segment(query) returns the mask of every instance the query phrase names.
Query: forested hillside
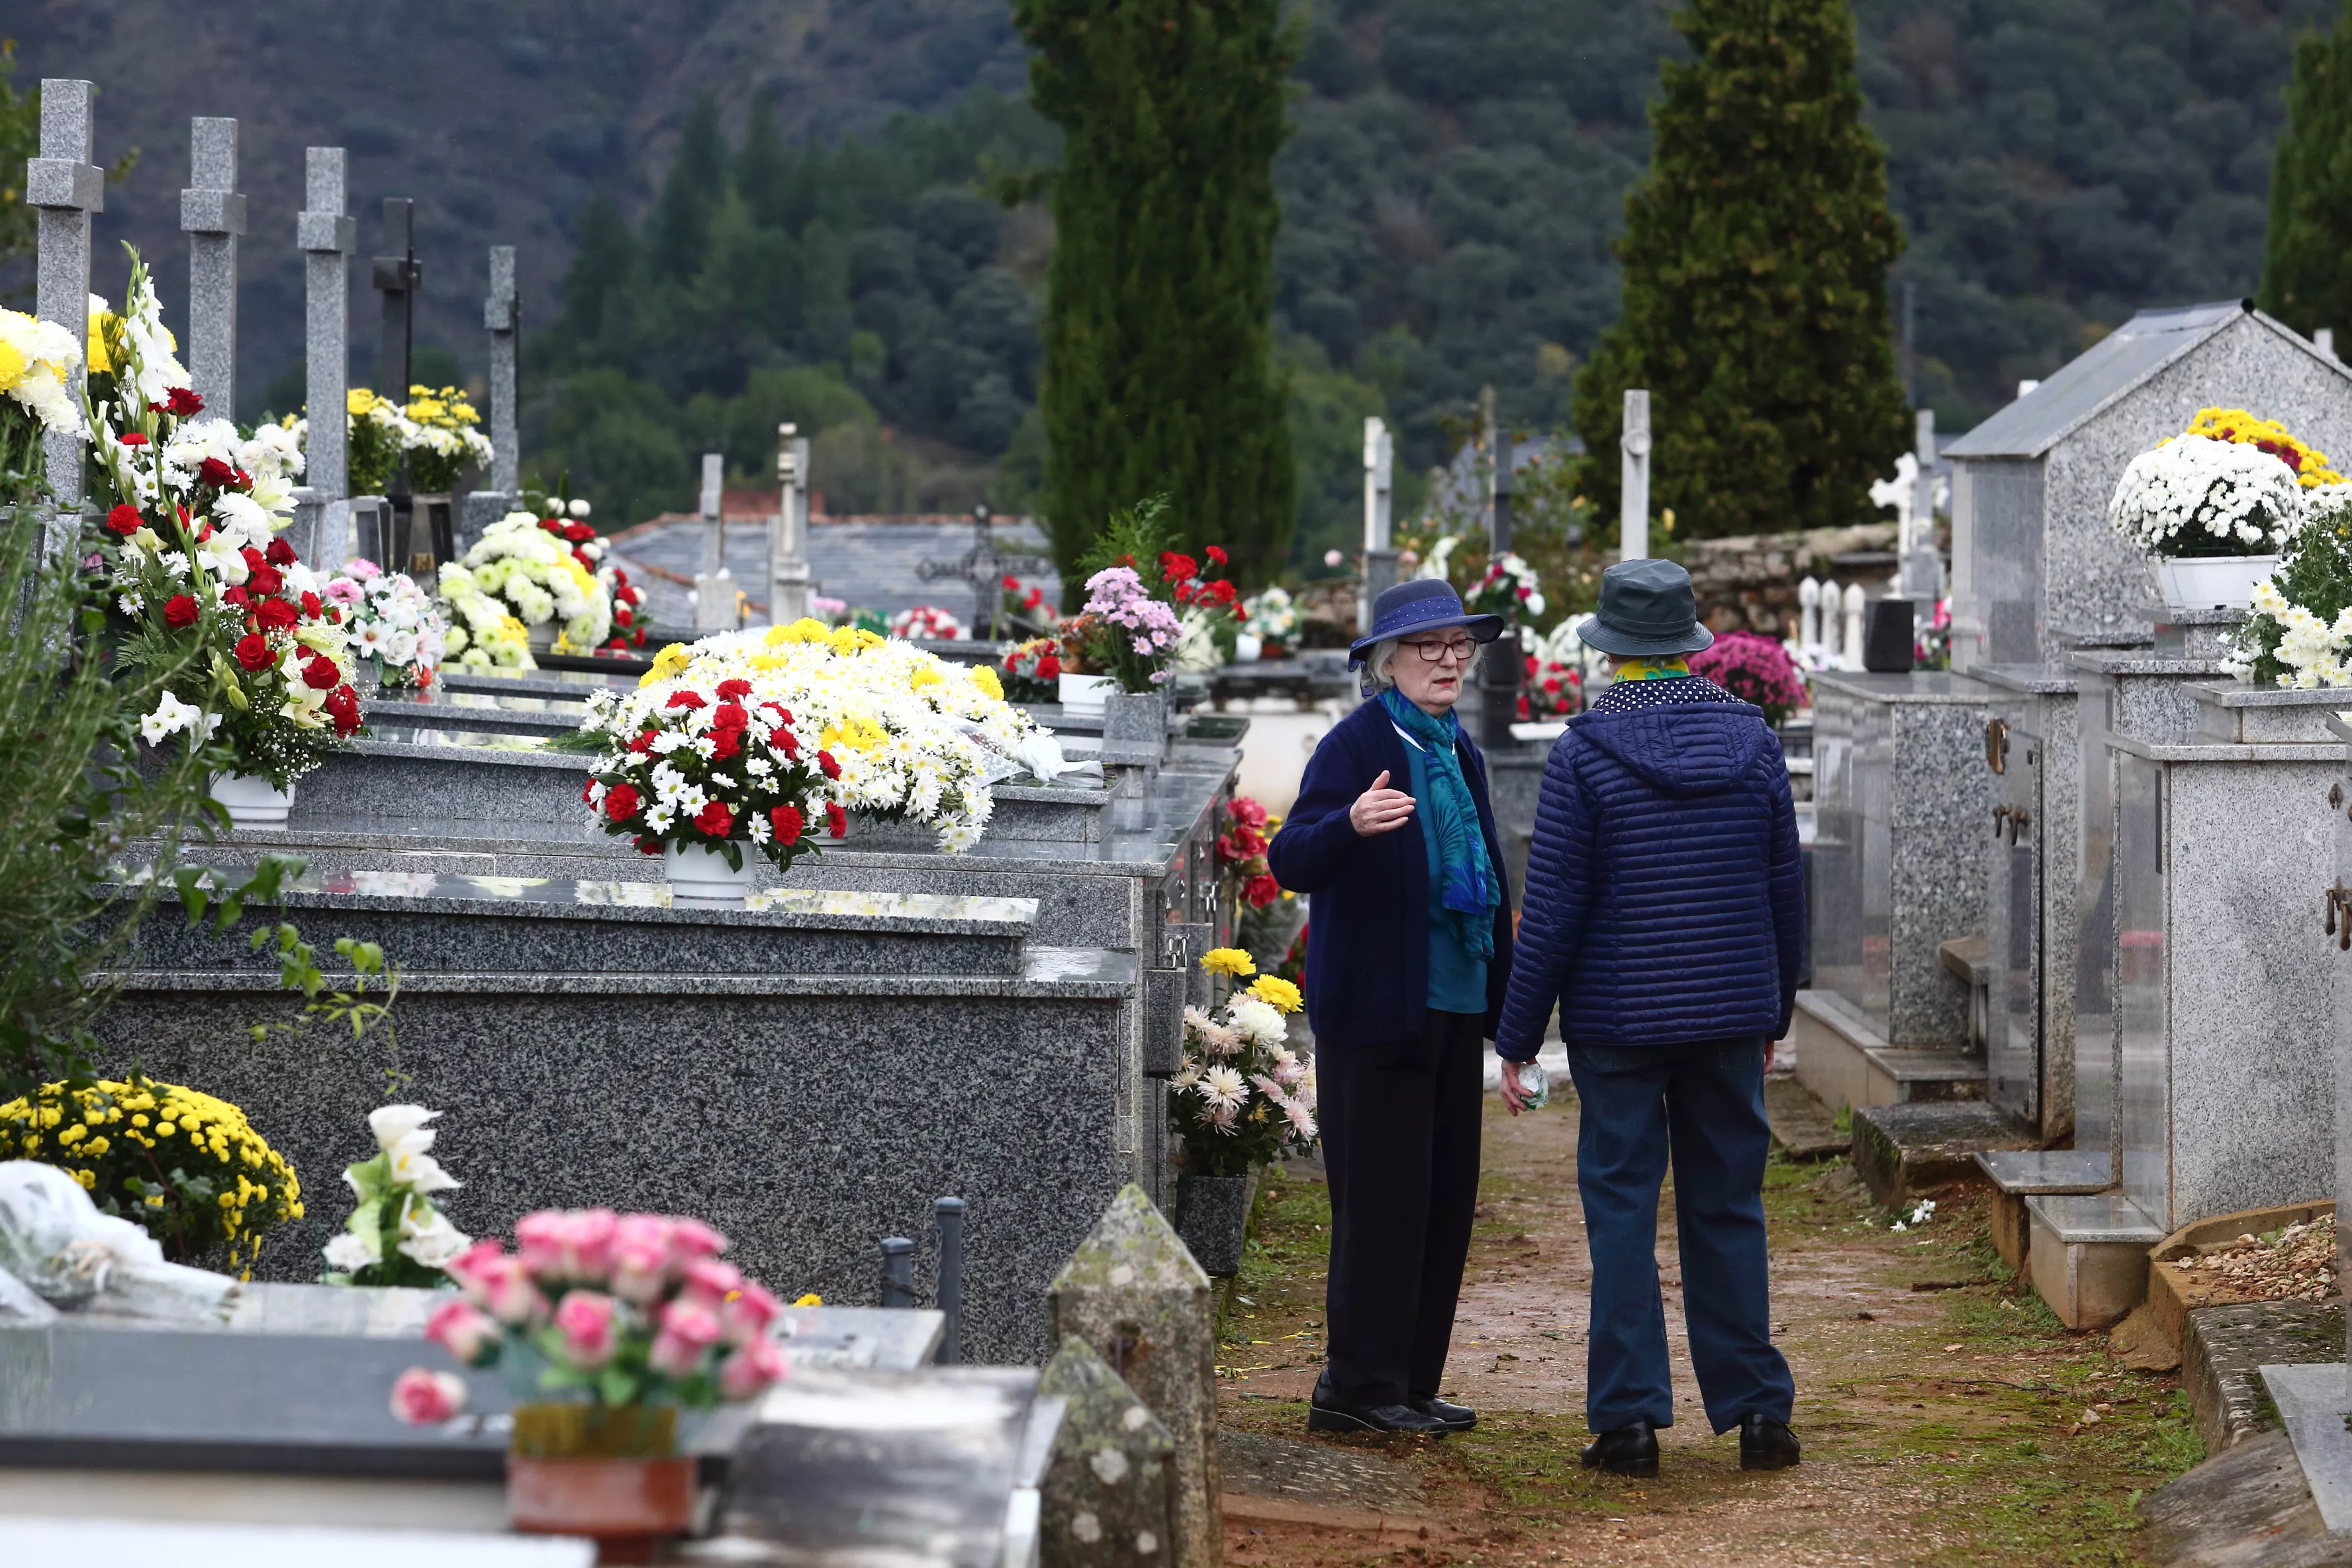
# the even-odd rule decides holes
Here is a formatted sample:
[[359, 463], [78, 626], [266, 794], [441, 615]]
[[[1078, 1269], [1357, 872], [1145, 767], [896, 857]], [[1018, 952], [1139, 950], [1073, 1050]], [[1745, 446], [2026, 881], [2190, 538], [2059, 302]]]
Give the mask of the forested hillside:
[[[1017, 505], [1036, 476], [1034, 317], [1051, 230], [1035, 203], [1009, 210], [992, 201], [994, 176], [1051, 163], [1053, 140], [1019, 102], [1024, 56], [1000, 0], [525, 0], [495, 6], [393, 0], [358, 11], [323, 0], [239, 0], [201, 7], [23, 0], [8, 19], [31, 75], [87, 74], [102, 84], [101, 159], [139, 143], [141, 165], [110, 196], [101, 233], [141, 240], [175, 277], [187, 113], [242, 115], [254, 211], [244, 371], [249, 405], [300, 353], [290, 222], [302, 144], [338, 138], [352, 147], [363, 247], [382, 194], [417, 194], [426, 238], [432, 336], [473, 366], [481, 246], [523, 245], [533, 463], [571, 462], [624, 515], [685, 501], [694, 453], [720, 441], [745, 474], [764, 469], [777, 416], [822, 426], [817, 478], [838, 506], [961, 506], [987, 492]], [[1440, 460], [1487, 382], [1514, 424], [1547, 428], [1565, 420], [1570, 374], [1617, 308], [1611, 240], [1648, 150], [1644, 109], [1673, 37], [1663, 0], [1322, 0], [1305, 7], [1295, 134], [1282, 157], [1278, 314], [1300, 472], [1301, 560], [1352, 529], [1361, 414], [1386, 412], [1413, 468]], [[2332, 0], [1858, 0], [1863, 74], [1909, 245], [1895, 277], [1916, 287], [1917, 387], [1948, 430], [1962, 428], [2141, 307], [2252, 294], [2259, 273], [2267, 180], [2294, 33], [2333, 16]]]

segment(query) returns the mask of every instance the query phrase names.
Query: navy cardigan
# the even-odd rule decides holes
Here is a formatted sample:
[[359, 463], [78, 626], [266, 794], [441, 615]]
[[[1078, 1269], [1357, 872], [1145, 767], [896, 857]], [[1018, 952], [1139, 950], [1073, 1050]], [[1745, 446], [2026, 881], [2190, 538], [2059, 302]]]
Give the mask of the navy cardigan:
[[[1269, 868], [1282, 887], [1311, 895], [1305, 989], [1309, 1021], [1319, 1048], [1354, 1049], [1405, 1044], [1418, 1040], [1424, 1027], [1428, 977], [1428, 862], [1418, 810], [1399, 829], [1368, 837], [1357, 833], [1348, 815], [1353, 803], [1385, 769], [1391, 789], [1410, 789], [1410, 760], [1392, 720], [1380, 702], [1369, 700], [1328, 731], [1307, 763], [1297, 801], [1268, 849]], [[1506, 894], [1496, 918], [1484, 1034], [1494, 1037], [1511, 971], [1512, 931], [1508, 886], [1491, 809], [1483, 755], [1465, 734], [1456, 750], [1479, 817], [1486, 850]]]
[[1717, 701], [1579, 715], [1547, 758], [1528, 866], [1518, 956], [1496, 1049], [1509, 1061], [1535, 1058], [1555, 1002], [1568, 1043], [1643, 1047], [1730, 1039], [1779, 1040], [1789, 1028], [1806, 938], [1805, 895], [1797, 828], [1783, 753], [1755, 706]]

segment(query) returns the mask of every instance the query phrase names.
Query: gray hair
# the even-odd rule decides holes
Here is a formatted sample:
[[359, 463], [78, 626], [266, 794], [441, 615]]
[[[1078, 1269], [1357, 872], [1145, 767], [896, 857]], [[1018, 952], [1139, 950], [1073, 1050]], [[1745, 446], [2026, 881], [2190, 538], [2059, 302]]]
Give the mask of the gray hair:
[[[1380, 642], [1368, 651], [1364, 662], [1360, 685], [1362, 695], [1369, 698], [1397, 685], [1390, 666], [1403, 646], [1400, 638], [1389, 638]], [[1466, 685], [1488, 644], [1474, 643], [1474, 652], [1470, 661], [1461, 667], [1464, 681]]]

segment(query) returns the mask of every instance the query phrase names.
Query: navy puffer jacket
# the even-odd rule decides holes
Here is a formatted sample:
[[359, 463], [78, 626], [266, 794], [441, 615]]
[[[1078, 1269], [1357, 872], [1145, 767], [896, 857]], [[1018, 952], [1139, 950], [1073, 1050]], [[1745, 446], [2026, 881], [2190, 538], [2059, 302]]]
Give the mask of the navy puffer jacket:
[[1571, 1043], [1640, 1047], [1730, 1039], [1780, 1039], [1789, 1028], [1805, 940], [1805, 901], [1797, 827], [1783, 754], [1758, 709], [1741, 702], [1699, 701], [1586, 714], [1575, 718], [1549, 758], [1542, 783], [1517, 945], [1496, 1049], [1502, 1057], [1523, 1061], [1536, 1057], [1555, 1003], [1561, 1009], [1561, 1037]]

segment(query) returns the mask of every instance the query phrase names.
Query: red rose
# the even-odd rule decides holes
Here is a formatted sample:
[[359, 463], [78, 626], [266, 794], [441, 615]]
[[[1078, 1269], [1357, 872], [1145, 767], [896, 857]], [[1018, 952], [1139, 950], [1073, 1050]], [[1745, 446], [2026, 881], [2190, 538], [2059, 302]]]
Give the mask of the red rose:
[[283, 577], [277, 568], [265, 565], [251, 570], [247, 585], [255, 594], [267, 596], [278, 594], [284, 586]]
[[290, 631], [298, 623], [299, 614], [295, 608], [281, 599], [273, 598], [263, 601], [255, 610], [254, 613], [262, 630], [268, 632]]
[[142, 526], [142, 518], [137, 507], [127, 503], [113, 507], [107, 517], [107, 526], [112, 531], [126, 538]]
[[564, 526], [562, 531], [566, 540], [576, 545], [586, 542], [594, 537], [593, 529], [587, 523], [575, 521]]
[[772, 809], [769, 817], [777, 842], [787, 845], [796, 842], [802, 837], [805, 821], [802, 812], [793, 806], [787, 805]]
[[228, 588], [223, 593], [223, 600], [226, 603], [243, 608], [249, 606], [251, 600], [245, 587], [240, 585]]
[[698, 831], [714, 839], [725, 839], [731, 829], [733, 818], [732, 810], [722, 801], [709, 800], [695, 817], [694, 821]]
[[817, 761], [825, 777], [829, 779], [838, 779], [841, 776], [841, 768], [828, 750], [821, 749], [817, 755]]
[[1046, 680], [1056, 680], [1062, 672], [1060, 661], [1055, 655], [1047, 654], [1040, 659], [1037, 668], [1037, 674], [1039, 678]]
[[318, 655], [304, 666], [303, 677], [307, 685], [315, 690], [331, 691], [341, 684], [341, 677], [336, 664], [322, 655]]
[[205, 405], [203, 397], [188, 387], [170, 389], [164, 409], [176, 417], [186, 418], [202, 412]]
[[200, 608], [196, 600], [191, 595], [178, 594], [173, 596], [166, 601], [163, 612], [166, 625], [175, 628], [184, 628], [196, 623], [200, 614]]
[[632, 753], [642, 756], [649, 753], [653, 742], [659, 732], [655, 729], [649, 728], [643, 731], [629, 742], [628, 748]]
[[228, 488], [233, 486], [236, 472], [233, 466], [216, 458], [205, 457], [200, 464], [198, 477], [201, 483], [218, 488]]
[[671, 695], [665, 706], [669, 709], [684, 708], [699, 709], [707, 706], [705, 700], [698, 694], [691, 691], [681, 690]]
[[611, 788], [604, 798], [604, 810], [608, 819], [615, 822], [624, 821], [636, 814], [641, 804], [641, 796], [633, 785], [623, 783]]
[[339, 735], [348, 737], [360, 728], [361, 717], [357, 692], [348, 685], [338, 686], [330, 693], [323, 705]]
[[300, 602], [302, 612], [305, 618], [316, 620], [322, 615], [322, 603], [315, 593], [305, 592], [300, 595]]
[[239, 664], [249, 672], [257, 673], [277, 664], [278, 656], [261, 634], [254, 632], [240, 639], [235, 646], [235, 654]]
[[828, 831], [831, 837], [840, 839], [845, 837], [846, 822], [845, 811], [836, 803], [828, 802], [825, 807], [828, 821]]
[[120, 444], [129, 447], [139, 447], [151, 444], [148, 436], [137, 432], [129, 432], [121, 434], [117, 438]]
[[282, 538], [272, 538], [265, 550], [265, 559], [270, 564], [280, 568], [295, 563], [298, 556], [289, 542]]
[[731, 678], [720, 683], [716, 689], [716, 695], [722, 699], [735, 700], [750, 695], [752, 689], [749, 682], [740, 678]]

